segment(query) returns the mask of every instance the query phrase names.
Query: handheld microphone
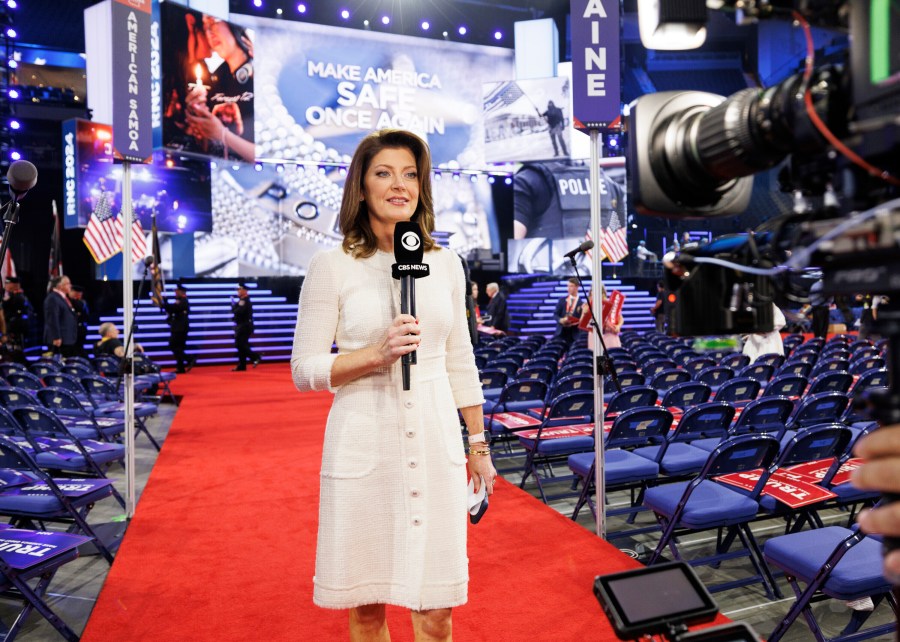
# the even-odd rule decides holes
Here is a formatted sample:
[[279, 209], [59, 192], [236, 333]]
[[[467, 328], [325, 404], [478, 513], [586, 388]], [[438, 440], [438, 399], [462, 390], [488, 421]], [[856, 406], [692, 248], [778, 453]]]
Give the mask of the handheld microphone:
[[586, 240], [576, 248], [564, 254], [564, 258], [573, 259], [577, 254], [585, 252], [591, 250], [595, 245], [592, 240]]
[[152, 267], [155, 263], [155, 259], [153, 255], [147, 255], [143, 260], [145, 266], [148, 267]]
[[[415, 279], [430, 275], [430, 265], [423, 263], [424, 247], [419, 224], [413, 221], [402, 221], [395, 224], [394, 237], [394, 251], [396, 263], [392, 267], [392, 274], [393, 278], [400, 280], [401, 289], [400, 300], [402, 314], [416, 315], [415, 288]], [[401, 362], [403, 386], [404, 390], [410, 390], [410, 365], [417, 363], [415, 351], [402, 355]]]
[[9, 184], [9, 191], [12, 198], [17, 202], [21, 200], [27, 192], [35, 186], [37, 181], [37, 168], [31, 162], [24, 160], [19, 160], [12, 163], [8, 169], [6, 177]]

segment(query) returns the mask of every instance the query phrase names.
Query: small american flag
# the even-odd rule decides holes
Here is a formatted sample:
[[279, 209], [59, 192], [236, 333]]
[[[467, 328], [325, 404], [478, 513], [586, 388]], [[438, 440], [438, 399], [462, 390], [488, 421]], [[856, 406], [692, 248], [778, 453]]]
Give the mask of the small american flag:
[[514, 103], [525, 94], [515, 81], [510, 81], [501, 84], [484, 100], [484, 111], [489, 112], [504, 106], [508, 106]]
[[[132, 263], [136, 263], [142, 260], [148, 254], [148, 247], [141, 223], [139, 217], [132, 211]], [[123, 224], [121, 220], [125, 216], [123, 211], [119, 217], [120, 219], [118, 227], [118, 244], [121, 251], [124, 241], [123, 229]]]
[[619, 262], [629, 254], [626, 239], [626, 229], [620, 224], [617, 212], [614, 209], [611, 214], [608, 226], [603, 232], [601, 237], [600, 244], [601, 249], [611, 262]]
[[117, 218], [112, 212], [108, 193], [104, 190], [100, 195], [94, 210], [91, 215], [84, 234], [84, 242], [94, 259], [96, 263], [102, 263], [121, 251], [120, 229], [117, 223]]

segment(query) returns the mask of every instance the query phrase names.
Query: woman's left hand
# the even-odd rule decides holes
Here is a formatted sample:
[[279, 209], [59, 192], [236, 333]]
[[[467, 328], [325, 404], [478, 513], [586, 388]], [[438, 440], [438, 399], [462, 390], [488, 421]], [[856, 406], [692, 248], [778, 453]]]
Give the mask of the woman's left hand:
[[480, 490], [482, 478], [486, 486], [486, 491], [487, 495], [493, 494], [494, 479], [496, 478], [497, 472], [489, 455], [469, 455], [467, 465], [469, 474], [474, 481], [474, 490], [477, 494]]
[[205, 103], [198, 102], [190, 105], [186, 114], [186, 118], [191, 134], [201, 139], [216, 140], [221, 140], [224, 133], [224, 125], [216, 116], [212, 114]]

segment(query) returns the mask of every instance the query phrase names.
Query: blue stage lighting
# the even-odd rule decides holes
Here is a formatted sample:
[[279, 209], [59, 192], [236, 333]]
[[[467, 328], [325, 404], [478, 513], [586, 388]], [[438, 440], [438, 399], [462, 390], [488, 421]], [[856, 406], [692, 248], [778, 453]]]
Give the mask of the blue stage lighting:
[[381, 18], [382, 25], [389, 25], [390, 23], [390, 17], [386, 15]]
[[503, 36], [502, 32], [498, 30], [499, 31], [495, 31], [493, 35], [495, 40], [500, 40], [504, 37]]
[[350, 11], [346, 9], [342, 9], [340, 13], [340, 17], [345, 20], [348, 20], [350, 17]]
[[11, 120], [9, 123], [10, 128], [14, 130], [19, 130], [21, 126], [20, 122], [16, 120]]
[[466, 35], [467, 31], [467, 27], [463, 25], [458, 28], [458, 34], [462, 36]]
[[305, 14], [307, 10], [307, 6], [303, 3], [298, 3], [297, 8], [298, 13]]
[[430, 23], [427, 21], [422, 21], [421, 26], [422, 30], [426, 30], [425, 31], [429, 30], [430, 26]]

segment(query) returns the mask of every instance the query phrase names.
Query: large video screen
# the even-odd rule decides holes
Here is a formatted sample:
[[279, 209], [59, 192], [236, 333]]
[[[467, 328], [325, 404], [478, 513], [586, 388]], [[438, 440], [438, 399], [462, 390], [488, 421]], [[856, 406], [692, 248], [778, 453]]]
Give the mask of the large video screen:
[[[154, 211], [157, 216], [157, 223], [159, 231], [175, 233], [212, 231], [210, 174], [208, 161], [155, 151], [152, 165], [132, 165], [132, 193], [133, 205], [144, 229], [149, 232]], [[66, 228], [85, 227], [102, 197], [115, 215], [121, 211], [123, 170], [122, 165], [113, 163], [111, 126], [80, 119], [72, 119], [63, 124], [65, 167], [64, 193], [65, 197], [64, 222]]]
[[162, 49], [163, 101], [163, 146], [177, 151], [223, 158], [238, 158], [252, 162], [255, 156], [255, 132], [254, 111], [255, 97], [253, 33], [240, 25], [171, 3], [163, 3], [160, 8], [165, 45]]

